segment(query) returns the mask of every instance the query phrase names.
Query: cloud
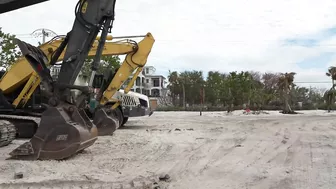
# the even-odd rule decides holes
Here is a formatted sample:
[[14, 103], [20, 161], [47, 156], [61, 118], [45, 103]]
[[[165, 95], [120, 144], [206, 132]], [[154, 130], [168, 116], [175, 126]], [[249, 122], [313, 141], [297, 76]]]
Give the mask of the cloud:
[[303, 35], [297, 35], [294, 37], [293, 37], [286, 39], [283, 41], [284, 45], [294, 45], [299, 46], [312, 47], [318, 45], [320, 41], [327, 40], [331, 37], [335, 36], [336, 32], [336, 27], [331, 27], [317, 32]]
[[[238, 70], [247, 70], [283, 72], [293, 71], [297, 72], [296, 79], [302, 81], [326, 81], [330, 79], [324, 75], [328, 66], [333, 65], [336, 61], [335, 53], [336, 39], [335, 35], [336, 1], [328, 0], [321, 2], [313, 0], [271, 1], [261, 0], [248, 1], [244, 0], [228, 1], [203, 0], [197, 1], [188, 0], [154, 1], [150, 2], [143, 0], [136, 1], [126, 0], [116, 2], [116, 18], [112, 32], [113, 36], [144, 34], [151, 31], [156, 40], [147, 64], [157, 67], [157, 72], [165, 74], [170, 70], [180, 70], [191, 69], [207, 71], [212, 70], [227, 71]], [[48, 28], [59, 34], [65, 34], [71, 29], [74, 18], [74, 10], [77, 0], [51, 0], [51, 1], [0, 15], [0, 19], [4, 31], [16, 34], [27, 34], [38, 28]], [[36, 44], [38, 39], [32, 39], [22, 36], [23, 40]], [[314, 86], [329, 87], [331, 83], [323, 84], [305, 84]]]

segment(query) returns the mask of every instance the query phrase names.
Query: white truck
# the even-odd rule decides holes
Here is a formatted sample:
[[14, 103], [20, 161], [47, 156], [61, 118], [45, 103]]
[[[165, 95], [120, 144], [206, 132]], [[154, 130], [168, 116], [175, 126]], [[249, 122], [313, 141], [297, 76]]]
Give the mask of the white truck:
[[151, 109], [149, 97], [147, 96], [136, 92], [130, 91], [126, 94], [125, 95], [124, 90], [121, 89], [117, 91], [113, 97], [121, 101], [121, 108], [123, 116], [123, 118], [122, 125], [123, 125], [127, 122], [129, 117], [152, 116], [151, 115], [153, 114], [153, 110]]

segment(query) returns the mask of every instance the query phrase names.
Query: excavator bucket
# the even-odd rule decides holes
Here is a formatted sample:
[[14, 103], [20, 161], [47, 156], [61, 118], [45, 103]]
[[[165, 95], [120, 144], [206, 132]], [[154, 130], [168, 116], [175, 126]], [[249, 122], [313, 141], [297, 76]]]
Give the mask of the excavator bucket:
[[15, 149], [10, 153], [11, 157], [8, 159], [31, 160], [51, 160], [49, 159], [58, 160], [65, 159], [70, 157], [90, 146], [97, 140], [98, 132], [96, 127], [95, 127], [87, 116], [84, 110], [78, 110], [74, 105], [62, 105], [60, 106], [48, 108], [42, 115], [39, 127], [32, 139]]
[[119, 121], [113, 113], [112, 115], [112, 110], [108, 110], [103, 108], [100, 108], [95, 112], [93, 120], [94, 126], [95, 124], [98, 130], [98, 136], [101, 136], [112, 135], [114, 131], [118, 129], [120, 124], [119, 125]]
[[[115, 112], [116, 111], [111, 109], [111, 105], [99, 106], [101, 107], [96, 108], [96, 104], [97, 102], [98, 101], [94, 100], [90, 103], [94, 103], [91, 108], [96, 110], [93, 116], [93, 122], [97, 127], [98, 131], [98, 135], [101, 136], [112, 135], [115, 130], [119, 127], [120, 123], [118, 117], [119, 116], [116, 116]], [[105, 91], [108, 85], [112, 80], [114, 76], [114, 74], [111, 70], [107, 70], [105, 74], [96, 74], [94, 77], [92, 85], [93, 88], [99, 88], [98, 99], [102, 96], [102, 92]]]

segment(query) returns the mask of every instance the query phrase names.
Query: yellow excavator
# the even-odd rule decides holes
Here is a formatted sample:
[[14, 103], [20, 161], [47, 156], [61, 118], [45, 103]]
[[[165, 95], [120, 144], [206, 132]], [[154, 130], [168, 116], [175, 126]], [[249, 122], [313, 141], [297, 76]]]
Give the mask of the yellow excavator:
[[[40, 82], [40, 87], [36, 88], [41, 97], [47, 101], [42, 109], [38, 129], [31, 139], [12, 151], [9, 159], [31, 160], [60, 159], [68, 158], [93, 145], [97, 138], [100, 130], [105, 134], [109, 134], [115, 131], [119, 125], [118, 120], [115, 116], [121, 101], [117, 99], [111, 103], [111, 98], [127, 79], [130, 75], [134, 73], [133, 77], [126, 88], [125, 93], [129, 91], [137, 76], [141, 71], [146, 62], [155, 40], [150, 33], [144, 36], [145, 39], [138, 43], [128, 43], [132, 48], [125, 52], [118, 51], [122, 54], [126, 54], [125, 60], [115, 74], [111, 71], [103, 75], [96, 75], [107, 36], [111, 31], [114, 19], [115, 0], [79, 0], [75, 9], [75, 20], [72, 29], [64, 38], [57, 49], [48, 56], [42, 49], [17, 39], [16, 42], [25, 58], [38, 77], [28, 79], [27, 83], [38, 78]], [[93, 45], [100, 30], [101, 34], [92, 64], [92, 73], [88, 86], [80, 86], [74, 84]], [[3, 13], [46, 1], [47, 0], [8, 0], [0, 2], [0, 13]], [[8, 108], [8, 115], [13, 117], [13, 102], [19, 105], [18, 101], [8, 102], [5, 95], [0, 90], [1, 109], [5, 110]], [[58, 77], [55, 81], [51, 75], [47, 65], [55, 66], [63, 52], [63, 57]], [[4, 117], [2, 119], [1, 129], [5, 129], [13, 123]], [[15, 121], [24, 123], [27, 119], [19, 114]], [[72, 90], [80, 90], [80, 94], [73, 100]], [[100, 88], [98, 95], [94, 94], [93, 88]], [[8, 73], [3, 76], [2, 83]], [[2, 116], [4, 116], [6, 111], [2, 111]]]
[[[42, 102], [47, 103], [43, 96], [39, 94], [40, 79], [36, 72], [33, 70], [29, 63], [24, 57], [20, 57], [17, 62], [13, 64], [7, 72], [3, 72], [0, 82], [1, 97], [6, 100], [1, 101], [7, 104], [1, 104], [7, 107], [5, 108], [0, 108], [0, 117], [3, 120], [7, 119], [8, 122], [2, 122], [6, 128], [1, 132], [0, 139], [0, 147], [7, 145], [16, 137], [21, 138], [30, 138], [35, 134], [40, 118], [41, 114], [45, 109]], [[117, 98], [113, 98], [105, 105], [111, 105], [120, 100], [123, 104], [118, 106], [115, 111], [115, 115], [119, 123], [119, 127], [126, 123], [128, 117], [151, 115], [152, 111], [151, 112], [148, 98], [140, 97], [143, 95], [137, 93], [127, 94], [118, 92], [113, 95]], [[148, 33], [147, 35], [141, 36], [133, 36], [117, 37], [113, 38], [120, 40], [111, 42], [107, 41], [104, 46], [102, 53], [102, 55], [120, 55], [132, 53], [139, 49], [139, 44], [135, 41], [128, 38], [137, 37], [145, 37], [140, 43], [141, 45], [143, 41], [153, 40], [152, 34]], [[47, 56], [50, 62], [52, 55], [65, 38], [58, 36], [39, 47]], [[111, 125], [105, 128], [98, 129], [98, 135], [102, 136], [111, 134], [113, 127]], [[93, 57], [98, 44], [99, 37], [97, 37], [89, 52], [88, 57]], [[63, 60], [64, 54], [63, 52], [59, 57], [57, 61]], [[148, 46], [140, 46], [140, 48], [152, 48], [152, 45]], [[107, 40], [112, 40], [111, 35], [107, 36]], [[104, 76], [95, 74], [95, 77]], [[123, 98], [127, 99], [123, 103]], [[92, 116], [90, 112], [86, 112]], [[132, 76], [137, 77], [137, 74]], [[8, 124], [10, 122], [13, 124]]]

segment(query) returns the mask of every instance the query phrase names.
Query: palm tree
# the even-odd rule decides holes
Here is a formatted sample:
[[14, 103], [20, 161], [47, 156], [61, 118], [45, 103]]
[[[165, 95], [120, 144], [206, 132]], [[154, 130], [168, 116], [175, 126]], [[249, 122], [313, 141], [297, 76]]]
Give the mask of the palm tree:
[[287, 71], [285, 74], [281, 74], [280, 76], [277, 84], [280, 92], [280, 95], [284, 102], [284, 107], [282, 113], [285, 114], [297, 114], [291, 108], [289, 104], [289, 94], [294, 85], [293, 80], [294, 82], [294, 76], [297, 74], [294, 72], [287, 73]]
[[324, 99], [326, 100], [328, 112], [332, 111], [331, 110], [331, 107], [332, 105], [335, 101], [335, 93], [336, 95], [335, 85], [334, 81], [336, 80], [336, 67], [332, 66], [330, 67], [329, 68], [327, 73], [326, 71], [326, 76], [330, 77], [332, 81], [332, 87], [328, 90], [326, 91], [324, 95]]
[[326, 101], [328, 112], [332, 111], [331, 110], [332, 105], [335, 101], [335, 95], [336, 91], [334, 87], [334, 86], [329, 89], [330, 90], [325, 91], [324, 96], [323, 96], [325, 101]]
[[329, 66], [328, 72], [326, 74], [329, 78], [330, 76], [332, 80], [332, 84], [334, 87], [334, 80], [336, 80], [336, 67], [332, 66], [330, 68]]
[[171, 94], [173, 105], [177, 105], [176, 100], [179, 95], [180, 98], [179, 81], [179, 76], [178, 72], [174, 71], [172, 73], [169, 69], [169, 73], [168, 78], [169, 83], [167, 87], [169, 90]]

